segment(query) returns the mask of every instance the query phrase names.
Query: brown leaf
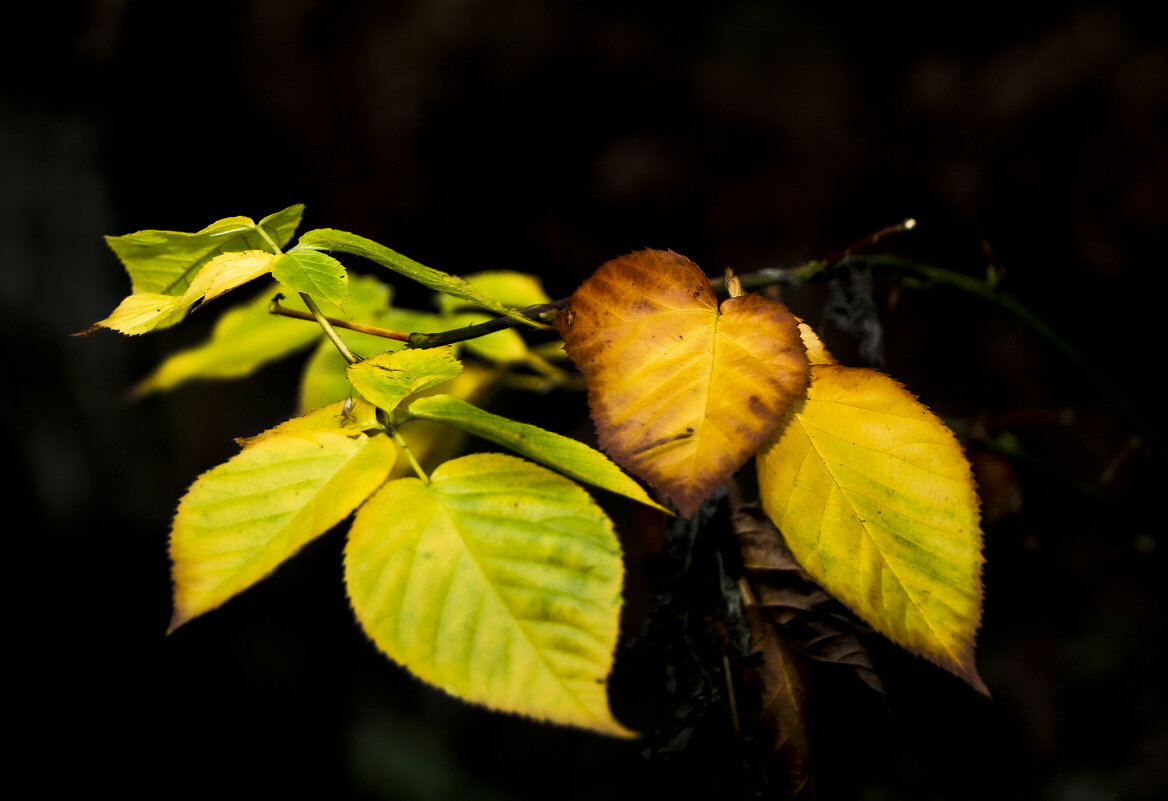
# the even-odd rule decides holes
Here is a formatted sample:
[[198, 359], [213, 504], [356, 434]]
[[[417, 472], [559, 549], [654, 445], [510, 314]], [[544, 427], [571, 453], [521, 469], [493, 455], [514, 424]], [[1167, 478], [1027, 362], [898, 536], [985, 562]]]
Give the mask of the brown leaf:
[[756, 504], [743, 504], [734, 509], [732, 523], [739, 545], [747, 581], [759, 607], [789, 645], [803, 656], [816, 661], [844, 666], [853, 670], [858, 678], [878, 693], [884, 694], [883, 686], [867, 650], [860, 642], [856, 627], [839, 602], [819, 587], [797, 563], [776, 527]]
[[672, 251], [644, 250], [607, 262], [577, 290], [555, 322], [567, 350], [588, 381], [590, 406], [601, 447], [626, 469], [662, 490], [684, 516], [692, 515], [704, 499], [748, 459], [784, 419], [806, 389], [809, 373], [805, 350], [794, 316], [781, 304], [750, 293], [718, 303], [707, 277], [694, 263]]
[[762, 662], [756, 672], [762, 702], [761, 721], [773, 734], [772, 746], [775, 754], [782, 762], [787, 781], [788, 798], [796, 798], [802, 795], [814, 796], [810, 763], [810, 755], [805, 704], [807, 695], [794, 655], [758, 605], [745, 592], [747, 617], [750, 623], [752, 650], [761, 654]]

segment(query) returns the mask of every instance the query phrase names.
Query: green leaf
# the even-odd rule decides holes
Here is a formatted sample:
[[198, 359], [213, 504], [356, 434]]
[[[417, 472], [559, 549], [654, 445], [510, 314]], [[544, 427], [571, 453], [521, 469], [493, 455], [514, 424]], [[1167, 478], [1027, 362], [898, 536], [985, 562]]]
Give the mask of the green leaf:
[[290, 290], [298, 293], [302, 292], [320, 300], [338, 304], [344, 301], [349, 292], [349, 278], [344, 266], [337, 260], [326, 254], [309, 249], [297, 248], [285, 253], [274, 260], [271, 266], [273, 277]]
[[796, 560], [819, 584], [891, 640], [931, 660], [987, 693], [974, 661], [974, 642], [981, 615], [981, 538], [977, 497], [971, 471], [957, 440], [944, 424], [898, 383], [874, 370], [815, 364], [806, 398], [796, 406], [792, 419], [758, 453], [757, 462], [762, 506], [781, 532]]
[[[538, 277], [529, 274], [511, 271], [484, 271], [463, 276], [465, 280], [484, 296], [510, 307], [521, 308], [551, 302], [551, 298], [546, 294]], [[444, 313], [449, 314], [468, 305], [466, 301], [447, 294], [435, 295], [435, 304]]]
[[392, 412], [405, 397], [436, 386], [456, 377], [462, 371], [462, 364], [454, 357], [452, 347], [443, 347], [423, 350], [401, 350], [385, 353], [349, 366], [347, 370], [348, 377], [354, 388], [369, 402], [386, 411]]
[[365, 504], [354, 522], [345, 554], [346, 583], [357, 618], [381, 651], [419, 677], [460, 698], [496, 709], [619, 736], [631, 735], [609, 712], [605, 683], [611, 667], [619, 626], [623, 569], [619, 545], [609, 520], [581, 487], [537, 465], [502, 454], [475, 454], [441, 464], [426, 483], [411, 477], [390, 482]]
[[386, 480], [397, 454], [390, 438], [383, 434], [368, 435], [374, 410], [366, 404], [356, 404], [348, 415], [339, 404], [290, 421], [242, 443], [244, 449], [230, 460], [200, 476], [180, 502], [169, 541], [174, 589], [174, 612], [170, 630], [214, 608], [261, 580], [299, 549], [346, 517]]
[[434, 291], [449, 295], [523, 322], [539, 329], [543, 325], [524, 316], [519, 312], [483, 295], [465, 279], [423, 265], [376, 242], [350, 233], [332, 229], [316, 229], [303, 234], [298, 242], [300, 247], [346, 253], [366, 258], [403, 275]]
[[[270, 251], [270, 246], [249, 217], [232, 217], [220, 220], [195, 233], [147, 230], [121, 236], [106, 237], [107, 243], [123, 263], [131, 279], [133, 293], [149, 293], [176, 296], [184, 294], [194, 277], [202, 266], [219, 254], [232, 251], [259, 250]], [[263, 219], [260, 226], [281, 247], [289, 241], [299, 223], [304, 208], [300, 203]]]
[[611, 491], [668, 513], [666, 509], [653, 501], [638, 484], [603, 454], [576, 440], [527, 424], [489, 413], [461, 399], [447, 395], [436, 395], [412, 401], [408, 413], [413, 417], [447, 424], [510, 449], [574, 478]]

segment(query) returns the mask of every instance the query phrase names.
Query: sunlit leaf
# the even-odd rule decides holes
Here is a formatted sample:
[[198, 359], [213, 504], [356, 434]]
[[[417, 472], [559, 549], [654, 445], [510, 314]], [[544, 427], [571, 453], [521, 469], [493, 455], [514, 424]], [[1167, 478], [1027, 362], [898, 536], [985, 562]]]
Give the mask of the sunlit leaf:
[[299, 247], [347, 253], [364, 257], [405, 276], [434, 291], [446, 294], [523, 322], [533, 327], [543, 327], [540, 323], [530, 320], [517, 311], [489, 298], [478, 291], [465, 279], [428, 267], [371, 240], [347, 232], [331, 229], [317, 229], [305, 233], [299, 240]]
[[799, 321], [798, 327], [800, 335], [805, 347], [809, 364], [813, 365], [820, 364], [834, 364], [838, 363], [825, 346], [815, 331], [805, 322]]
[[[218, 221], [195, 233], [147, 230], [121, 236], [106, 237], [106, 241], [124, 265], [131, 279], [133, 294], [150, 293], [177, 296], [183, 294], [201, 267], [217, 255], [228, 251], [270, 250], [270, 246], [249, 217], [232, 217]], [[283, 247], [290, 239], [300, 221], [304, 206], [298, 204], [264, 218], [259, 225], [278, 246]]]
[[349, 293], [349, 278], [345, 267], [336, 259], [318, 251], [297, 247], [281, 255], [274, 260], [271, 266], [272, 276], [292, 292], [303, 292], [319, 300], [337, 304], [342, 303]]
[[760, 451], [757, 462], [763, 508], [782, 532], [795, 558], [817, 582], [888, 638], [952, 671], [982, 692], [986, 691], [974, 664], [974, 642], [981, 615], [981, 541], [977, 499], [970, 468], [954, 435], [897, 382], [873, 370], [816, 364], [806, 400], [797, 407], [791, 422]]
[[589, 401], [600, 444], [622, 467], [661, 489], [685, 516], [691, 515], [702, 501], [748, 459], [783, 419], [806, 385], [808, 366], [795, 318], [780, 304], [752, 294], [729, 298], [719, 305], [708, 280], [696, 265], [674, 252], [642, 251], [607, 262], [577, 290], [555, 322], [568, 352], [587, 379]]
[[223, 253], [204, 264], [181, 296], [175, 296], [153, 293], [135, 293], [124, 299], [109, 317], [95, 324], [94, 328], [105, 327], [129, 335], [137, 335], [171, 326], [179, 322], [196, 303], [208, 301], [268, 272], [273, 256], [266, 251], [248, 251]]
[[457, 376], [462, 371], [462, 364], [454, 357], [452, 348], [446, 347], [419, 350], [402, 350], [384, 353], [349, 366], [346, 373], [352, 385], [366, 400], [385, 411], [393, 411], [403, 399], [410, 395], [439, 385]]
[[[552, 302], [546, 293], [539, 278], [533, 275], [511, 271], [485, 271], [462, 276], [466, 281], [484, 296], [509, 307], [520, 308]], [[442, 312], [448, 314], [467, 306], [477, 306], [478, 304], [446, 294], [435, 295], [435, 304]]]
[[386, 479], [395, 460], [395, 449], [388, 435], [365, 433], [371, 413], [358, 407], [347, 415], [339, 404], [287, 422], [244, 443], [241, 453], [199, 477], [181, 501], [171, 533], [170, 550], [175, 605], [170, 630], [218, 606], [262, 579], [300, 548], [344, 519]]
[[[306, 411], [341, 400], [351, 395], [351, 385], [346, 371], [348, 365], [332, 344], [325, 340], [310, 358], [302, 377], [299, 398], [299, 409]], [[397, 308], [382, 308], [378, 313], [364, 315], [362, 321], [386, 329], [408, 333], [416, 331], [429, 332], [444, 330], [446, 319], [440, 314]], [[370, 358], [382, 353], [402, 350], [406, 346], [402, 342], [364, 333], [338, 329], [339, 335], [353, 352], [363, 358]], [[346, 304], [346, 308], [352, 306], [352, 297]]]
[[619, 626], [623, 569], [620, 548], [610, 522], [581, 487], [542, 467], [504, 454], [475, 454], [441, 464], [426, 483], [411, 477], [390, 482], [363, 506], [355, 519], [345, 554], [346, 583], [357, 618], [378, 647], [417, 676], [462, 699], [501, 710], [614, 735], [629, 735], [609, 712], [606, 688]]
[[461, 399], [447, 395], [436, 395], [412, 401], [409, 408], [410, 416], [443, 423], [503, 446], [576, 479], [595, 485], [653, 507], [666, 511], [648, 497], [642, 488], [602, 454], [579, 441], [527, 424], [489, 413]]

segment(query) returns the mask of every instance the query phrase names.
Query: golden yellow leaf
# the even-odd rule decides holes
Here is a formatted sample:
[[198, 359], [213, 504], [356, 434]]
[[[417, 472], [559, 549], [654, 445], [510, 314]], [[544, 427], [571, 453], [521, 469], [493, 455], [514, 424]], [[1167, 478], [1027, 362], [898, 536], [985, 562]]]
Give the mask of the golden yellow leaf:
[[395, 461], [396, 450], [390, 437], [365, 428], [374, 420], [373, 408], [360, 400], [347, 412], [341, 403], [286, 422], [253, 438], [241, 440], [242, 452], [197, 478], [179, 505], [169, 541], [175, 604], [170, 630], [218, 606], [267, 576], [299, 549], [346, 517], [385, 481]]
[[708, 279], [694, 263], [673, 252], [645, 250], [607, 262], [577, 290], [555, 322], [567, 350], [588, 381], [590, 406], [601, 446], [618, 464], [662, 490], [684, 516], [692, 515], [704, 499], [746, 461], [782, 421], [807, 384], [808, 364], [795, 319], [783, 305], [750, 293], [718, 303]]
[[955, 437], [944, 424], [895, 381], [873, 370], [823, 364], [813, 366], [807, 397], [796, 409], [790, 423], [759, 452], [757, 462], [763, 507], [783, 534], [795, 558], [817, 582], [891, 640], [955, 673], [981, 692], [987, 692], [974, 664], [974, 642], [981, 615], [981, 540], [977, 497], [970, 468]]

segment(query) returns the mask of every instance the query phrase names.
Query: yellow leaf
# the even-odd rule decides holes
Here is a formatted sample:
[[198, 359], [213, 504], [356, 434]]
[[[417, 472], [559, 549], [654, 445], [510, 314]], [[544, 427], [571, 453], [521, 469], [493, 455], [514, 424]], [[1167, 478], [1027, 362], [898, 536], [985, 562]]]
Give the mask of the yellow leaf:
[[242, 452], [199, 477], [181, 501], [171, 533], [170, 550], [174, 588], [174, 613], [170, 630], [217, 606], [262, 579], [302, 547], [347, 516], [387, 478], [396, 456], [392, 440], [384, 434], [367, 435], [365, 428], [373, 418], [372, 408], [360, 401], [348, 414], [338, 403], [241, 442]]
[[790, 423], [759, 452], [757, 462], [763, 507], [783, 535], [796, 559], [818, 583], [893, 641], [955, 673], [981, 692], [987, 692], [974, 664], [974, 643], [981, 616], [981, 540], [977, 497], [971, 472], [958, 441], [944, 424], [895, 381], [876, 371], [823, 364], [811, 367], [811, 381], [806, 400], [797, 407]]
[[812, 365], [821, 364], [834, 364], [838, 363], [824, 345], [814, 330], [806, 323], [800, 320], [798, 324], [800, 336], [806, 349], [808, 362]]
[[662, 490], [685, 517], [694, 513], [703, 500], [747, 460], [784, 418], [807, 384], [808, 365], [794, 316], [781, 304], [750, 294], [727, 299], [719, 305], [707, 278], [693, 262], [671, 251], [641, 251], [607, 262], [577, 290], [555, 322], [568, 352], [587, 379], [591, 409], [601, 447], [622, 466]]
[[267, 272], [273, 255], [264, 251], [246, 251], [221, 254], [205, 264], [181, 296], [174, 296], [148, 292], [139, 292], [126, 297], [109, 317], [95, 324], [92, 330], [102, 326], [127, 335], [137, 335], [171, 326], [182, 320], [188, 311], [198, 302], [206, 302]]
[[623, 567], [620, 548], [610, 521], [580, 486], [542, 467], [502, 454], [475, 454], [443, 463], [426, 483], [414, 477], [391, 481], [364, 505], [354, 521], [345, 553], [345, 581], [359, 622], [381, 650], [420, 678], [460, 698], [501, 710], [618, 736], [631, 734], [610, 715], [605, 688], [619, 629]]

